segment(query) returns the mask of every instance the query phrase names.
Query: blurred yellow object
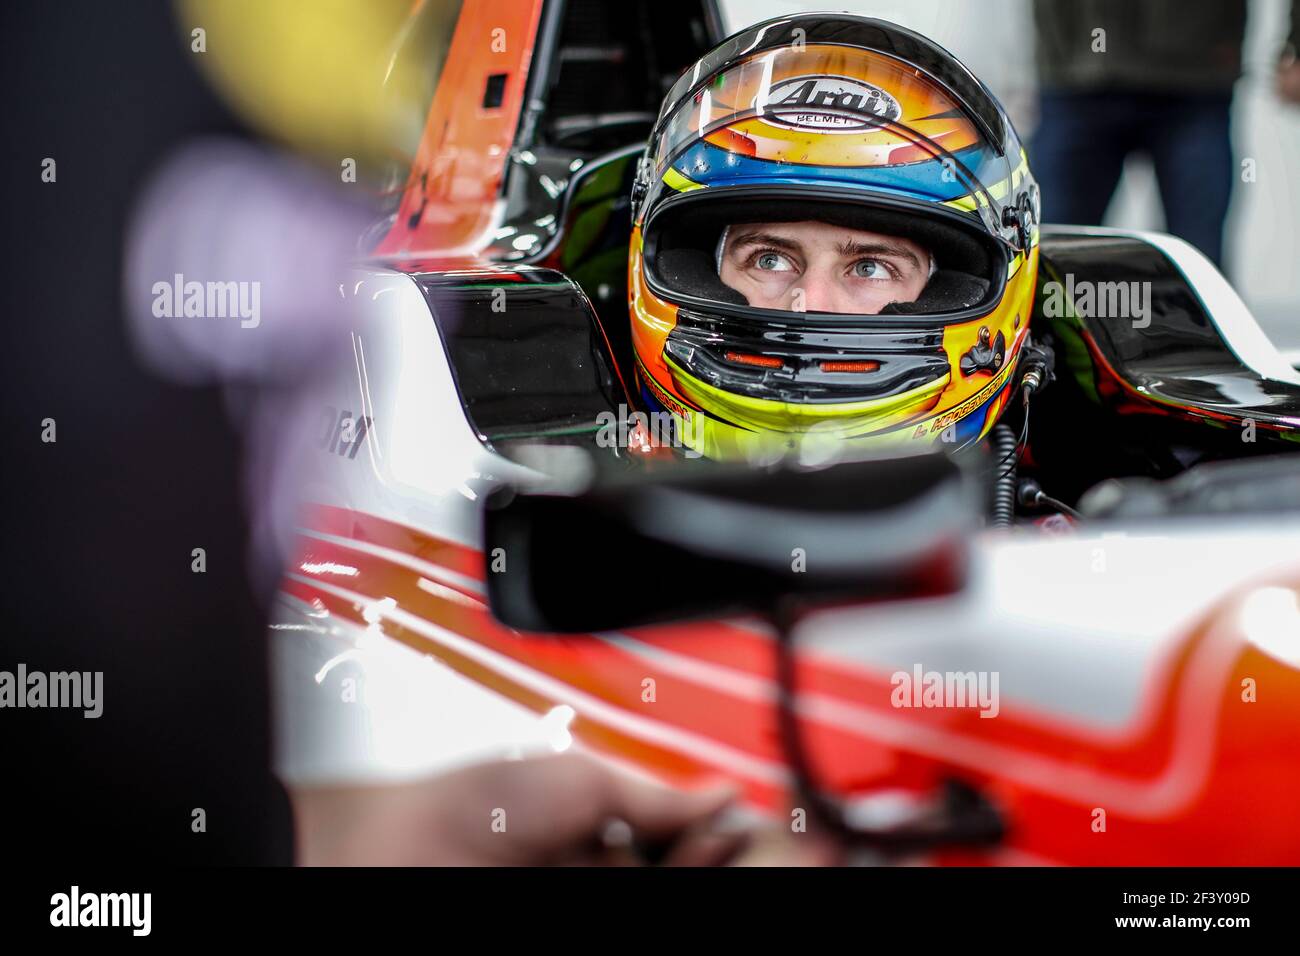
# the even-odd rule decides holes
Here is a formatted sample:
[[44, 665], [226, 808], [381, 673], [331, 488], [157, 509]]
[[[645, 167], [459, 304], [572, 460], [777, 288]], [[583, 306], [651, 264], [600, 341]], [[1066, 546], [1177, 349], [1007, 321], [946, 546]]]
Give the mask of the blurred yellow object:
[[[409, 131], [413, 111], [421, 123], [431, 97], [430, 70], [435, 76], [461, 4], [431, 0], [175, 0], [176, 18], [191, 56], [230, 106], [264, 135], [322, 160], [388, 158], [413, 152]], [[414, 33], [418, 33], [425, 56], [397, 55]], [[197, 29], [203, 29], [204, 52], [195, 51]]]

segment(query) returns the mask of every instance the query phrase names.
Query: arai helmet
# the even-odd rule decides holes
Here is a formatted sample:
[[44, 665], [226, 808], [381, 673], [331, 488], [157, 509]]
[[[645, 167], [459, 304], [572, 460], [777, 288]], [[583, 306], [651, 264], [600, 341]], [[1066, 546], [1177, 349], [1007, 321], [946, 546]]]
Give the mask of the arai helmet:
[[[842, 14], [809, 14], [770, 19], [730, 37], [686, 72], [668, 93], [634, 183], [629, 288], [632, 334], [640, 393], [652, 410], [671, 413], [685, 445], [712, 458], [735, 458], [800, 447], [810, 439], [869, 445], [970, 444], [989, 432], [1007, 403], [1030, 315], [1037, 263], [1038, 192], [1018, 137], [996, 99], [958, 60], [925, 37], [886, 22]], [[876, 315], [757, 308], [720, 277], [721, 247], [728, 230], [741, 223], [817, 223], [904, 238], [930, 252], [929, 278], [915, 301], [890, 303]]]

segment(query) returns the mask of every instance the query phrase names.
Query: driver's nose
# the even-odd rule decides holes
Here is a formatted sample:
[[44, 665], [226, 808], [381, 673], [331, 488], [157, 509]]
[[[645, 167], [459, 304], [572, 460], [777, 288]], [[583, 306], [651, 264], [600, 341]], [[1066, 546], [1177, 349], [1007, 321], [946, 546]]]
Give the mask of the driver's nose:
[[793, 311], [814, 312], [841, 312], [834, 282], [828, 278], [810, 272], [804, 276], [793, 292], [791, 306]]

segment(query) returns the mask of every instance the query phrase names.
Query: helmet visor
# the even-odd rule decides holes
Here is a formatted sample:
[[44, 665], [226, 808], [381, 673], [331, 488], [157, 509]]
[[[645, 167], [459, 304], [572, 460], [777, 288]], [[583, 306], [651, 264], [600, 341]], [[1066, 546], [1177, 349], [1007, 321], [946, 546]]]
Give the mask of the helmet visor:
[[[660, 123], [652, 150], [652, 170], [660, 178], [690, 149], [700, 143], [712, 144], [742, 159], [727, 171], [730, 182], [740, 184], [746, 177], [745, 157], [764, 162], [753, 165], [754, 175], [770, 179], [773, 162], [795, 179], [801, 177], [800, 166], [815, 169], [890, 167], [929, 162], [930, 177], [909, 177], [905, 183], [908, 194], [942, 200], [952, 196], [956, 182], [973, 198], [974, 211], [992, 217], [992, 204], [984, 187], [985, 177], [998, 176], [1007, 164], [975, 120], [938, 82], [904, 62], [874, 51], [834, 45], [781, 47], [760, 53], [719, 72], [682, 102]], [[689, 162], [680, 170], [686, 178], [710, 171]]]
[[810, 47], [831, 46], [863, 52], [874, 52], [905, 65], [917, 74], [929, 77], [934, 85], [943, 89], [980, 128], [982, 136], [999, 152], [1007, 132], [999, 106], [980, 81], [953, 56], [928, 38], [892, 23], [860, 17], [826, 14], [815, 17], [778, 18], [760, 23], [732, 37], [705, 56], [679, 78], [666, 96], [660, 117], [661, 121], [706, 84], [741, 61], [760, 59], [765, 53], [785, 51], [796, 56]]

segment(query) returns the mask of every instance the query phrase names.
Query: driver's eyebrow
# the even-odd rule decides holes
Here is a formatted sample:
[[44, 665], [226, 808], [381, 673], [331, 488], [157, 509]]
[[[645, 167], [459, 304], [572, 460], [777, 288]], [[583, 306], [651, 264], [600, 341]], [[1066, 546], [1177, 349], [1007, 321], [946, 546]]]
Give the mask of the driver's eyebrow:
[[837, 250], [841, 256], [890, 255], [905, 259], [911, 263], [913, 267], [919, 271], [922, 267], [921, 261], [913, 251], [902, 244], [886, 241], [863, 242], [852, 240], [847, 240], [837, 245]]
[[797, 253], [802, 251], [802, 244], [796, 241], [775, 234], [758, 232], [741, 233], [733, 239], [731, 245], [731, 249], [738, 249], [742, 246], [754, 244], [767, 245], [788, 251]]

